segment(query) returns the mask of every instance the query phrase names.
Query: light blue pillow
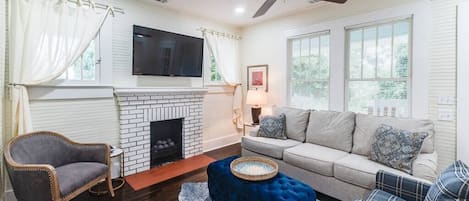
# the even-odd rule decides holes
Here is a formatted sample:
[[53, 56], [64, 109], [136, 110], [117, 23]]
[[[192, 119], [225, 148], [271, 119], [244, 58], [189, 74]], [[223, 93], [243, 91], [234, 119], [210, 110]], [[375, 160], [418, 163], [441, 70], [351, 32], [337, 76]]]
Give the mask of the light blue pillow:
[[425, 201], [435, 201], [458, 200], [465, 200], [469, 199], [469, 167], [461, 161], [456, 161], [445, 170], [440, 175], [435, 182], [430, 188], [425, 198]]
[[286, 132], [286, 118], [285, 114], [281, 114], [276, 116], [270, 115], [262, 116], [260, 121], [260, 125], [257, 137], [262, 137], [278, 139], [287, 139]]
[[404, 130], [394, 128], [388, 125], [382, 124], [376, 131], [372, 145], [370, 157], [371, 160], [381, 163], [392, 168], [407, 172], [408, 174], [412, 174], [412, 164], [421, 150], [424, 140], [429, 134], [425, 132], [412, 132]]

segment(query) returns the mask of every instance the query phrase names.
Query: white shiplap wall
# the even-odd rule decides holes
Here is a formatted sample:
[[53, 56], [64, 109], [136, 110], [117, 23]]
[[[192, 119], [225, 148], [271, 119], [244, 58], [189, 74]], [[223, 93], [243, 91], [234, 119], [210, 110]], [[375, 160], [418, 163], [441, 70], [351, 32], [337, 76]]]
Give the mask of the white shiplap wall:
[[102, 143], [106, 143], [117, 146], [119, 145], [119, 128], [117, 111], [118, 112], [116, 104], [113, 98], [106, 98], [102, 99], [85, 99], [63, 100], [51, 100], [31, 101], [31, 109], [33, 124], [35, 130], [49, 130], [61, 133], [75, 141], [87, 143], [94, 143], [98, 142]]
[[438, 110], [444, 110], [456, 114], [456, 105], [438, 105], [438, 96], [447, 96], [456, 97], [456, 81], [457, 59], [456, 55], [457, 47], [456, 43], [457, 39], [457, 8], [458, 0], [432, 0], [432, 35], [429, 80], [429, 117], [435, 121], [436, 137], [436, 147], [439, 157], [439, 169], [444, 168], [456, 159], [456, 121], [438, 121]]

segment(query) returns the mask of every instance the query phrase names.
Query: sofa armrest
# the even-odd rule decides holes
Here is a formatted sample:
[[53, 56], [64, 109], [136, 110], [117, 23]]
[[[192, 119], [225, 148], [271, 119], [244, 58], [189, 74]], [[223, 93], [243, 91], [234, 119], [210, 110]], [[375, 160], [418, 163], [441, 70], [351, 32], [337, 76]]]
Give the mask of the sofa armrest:
[[249, 136], [253, 137], [257, 137], [259, 129], [259, 127], [258, 127], [251, 129], [249, 132]]
[[408, 201], [410, 200], [415, 201], [423, 201], [430, 187], [430, 184], [400, 176], [380, 170], [376, 175], [376, 189], [378, 189], [389, 193], [395, 195]]
[[428, 154], [419, 154], [415, 160], [414, 161], [412, 167], [412, 175], [416, 177], [424, 179], [432, 182], [436, 179], [438, 175], [438, 171], [437, 154], [435, 151], [434, 153]]
[[109, 165], [110, 161], [109, 159], [110, 153], [110, 149], [109, 145], [105, 144], [81, 144], [77, 143], [73, 145], [74, 153], [73, 159], [77, 162], [97, 162]]

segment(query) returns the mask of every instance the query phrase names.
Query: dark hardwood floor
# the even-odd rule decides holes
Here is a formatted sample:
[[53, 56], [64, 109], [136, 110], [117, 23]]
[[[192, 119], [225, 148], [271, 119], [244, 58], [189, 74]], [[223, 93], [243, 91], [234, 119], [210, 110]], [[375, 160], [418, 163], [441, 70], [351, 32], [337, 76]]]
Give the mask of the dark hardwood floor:
[[[108, 194], [100, 196], [96, 196], [86, 192], [83, 193], [72, 201], [177, 201], [181, 185], [187, 182], [207, 182], [206, 167], [201, 169], [200, 169], [164, 182], [159, 184], [154, 185], [139, 191], [135, 191], [127, 184], [121, 189], [117, 190], [114, 198], [111, 198]], [[241, 154], [241, 148], [240, 144], [235, 144], [223, 148], [208, 152], [205, 154], [217, 160], [232, 156]], [[321, 201], [336, 200], [329, 197], [319, 194], [318, 193], [318, 197]]]

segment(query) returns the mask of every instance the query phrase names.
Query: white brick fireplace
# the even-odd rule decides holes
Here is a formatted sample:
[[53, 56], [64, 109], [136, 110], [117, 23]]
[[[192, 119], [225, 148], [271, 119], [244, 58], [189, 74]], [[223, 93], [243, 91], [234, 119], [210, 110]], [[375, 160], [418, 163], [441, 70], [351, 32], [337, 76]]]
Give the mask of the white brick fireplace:
[[193, 156], [198, 155], [203, 153], [203, 148], [202, 133], [203, 127], [202, 123], [203, 101], [204, 96], [208, 90], [201, 88], [116, 88], [114, 92], [117, 97], [120, 115], [120, 140], [121, 146], [124, 150], [125, 160], [124, 173], [126, 176], [150, 169], [150, 123], [154, 121], [159, 121], [183, 118], [182, 143], [182, 149], [183, 158], [187, 158]]

